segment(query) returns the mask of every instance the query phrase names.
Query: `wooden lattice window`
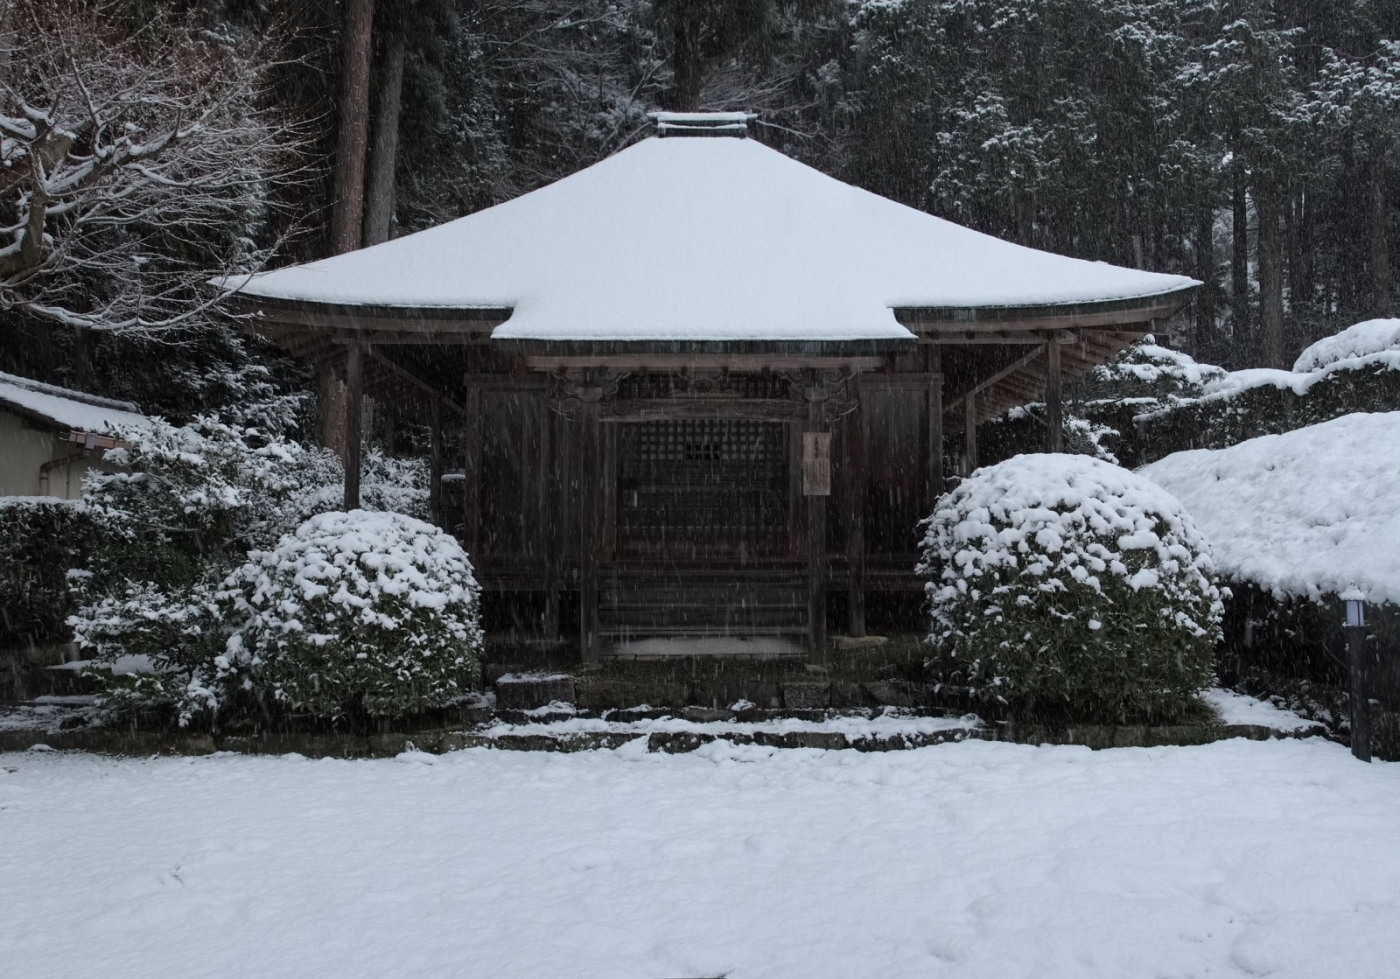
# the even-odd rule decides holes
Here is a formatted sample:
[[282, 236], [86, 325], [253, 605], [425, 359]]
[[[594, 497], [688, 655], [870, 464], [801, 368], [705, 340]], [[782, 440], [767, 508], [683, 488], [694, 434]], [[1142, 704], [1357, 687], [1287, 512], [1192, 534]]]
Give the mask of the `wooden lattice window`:
[[789, 480], [787, 434], [783, 424], [750, 420], [717, 418], [637, 422], [619, 425], [617, 541], [621, 553], [665, 553], [682, 560], [688, 555], [741, 552], [756, 555], [778, 553], [788, 545]]

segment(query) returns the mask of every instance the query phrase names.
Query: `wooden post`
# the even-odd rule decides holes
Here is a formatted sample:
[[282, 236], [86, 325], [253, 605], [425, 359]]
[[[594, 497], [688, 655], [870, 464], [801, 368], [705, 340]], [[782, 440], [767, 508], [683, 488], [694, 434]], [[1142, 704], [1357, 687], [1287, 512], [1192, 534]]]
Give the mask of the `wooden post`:
[[545, 404], [543, 409], [542, 428], [543, 453], [542, 462], [542, 514], [545, 524], [543, 538], [546, 545], [544, 611], [542, 626], [543, 635], [548, 638], [558, 638], [560, 631], [560, 565], [565, 559], [566, 549], [564, 545], [562, 509], [567, 501], [565, 467], [562, 453], [563, 441], [558, 432], [563, 420]]
[[926, 393], [927, 431], [928, 443], [926, 447], [926, 488], [925, 513], [930, 515], [944, 491], [942, 377], [942, 373], [930, 373]]
[[845, 524], [846, 538], [845, 542], [850, 578], [848, 596], [848, 634], [853, 637], [863, 637], [866, 631], [865, 589], [867, 568], [864, 526], [864, 515], [867, 490], [866, 425], [866, 414], [860, 405], [860, 389], [858, 374], [847, 382], [848, 392], [858, 405], [854, 414], [847, 415], [844, 433], [846, 445], [844, 491], [846, 501]]
[[346, 442], [344, 460], [344, 509], [348, 511], [357, 509], [360, 503], [362, 432], [363, 352], [359, 344], [351, 344], [346, 348], [345, 367], [346, 380], [345, 397], [345, 424]]
[[582, 659], [586, 663], [596, 663], [599, 658], [599, 608], [598, 553], [602, 545], [602, 512], [604, 499], [600, 405], [602, 387], [579, 387], [581, 403], [578, 413], [579, 425], [579, 474], [578, 499], [580, 598], [580, 642]]
[[481, 414], [481, 389], [474, 379], [468, 378], [464, 401], [464, 424], [462, 516], [462, 545], [475, 563], [479, 556], [481, 515], [480, 510], [480, 462], [482, 447]]
[[1061, 351], [1057, 336], [1052, 336], [1045, 345], [1046, 379], [1046, 401], [1047, 451], [1053, 453], [1063, 452], [1063, 417]]
[[965, 433], [965, 475], [969, 475], [976, 469], [978, 464], [976, 398], [975, 394], [969, 393], [964, 399]]
[[[812, 659], [818, 663], [825, 662], [827, 657], [826, 598], [827, 594], [826, 555], [826, 496], [807, 492], [804, 499], [806, 505], [807, 521], [805, 540], [807, 555], [808, 587], [808, 625]], [[807, 432], [820, 433], [825, 430], [824, 401], [815, 398], [817, 385], [813, 383], [808, 392]]]
[[429, 509], [430, 521], [436, 526], [442, 527], [442, 489], [443, 463], [442, 414], [442, 400], [440, 396], [433, 398], [431, 405], [430, 430], [430, 468]]

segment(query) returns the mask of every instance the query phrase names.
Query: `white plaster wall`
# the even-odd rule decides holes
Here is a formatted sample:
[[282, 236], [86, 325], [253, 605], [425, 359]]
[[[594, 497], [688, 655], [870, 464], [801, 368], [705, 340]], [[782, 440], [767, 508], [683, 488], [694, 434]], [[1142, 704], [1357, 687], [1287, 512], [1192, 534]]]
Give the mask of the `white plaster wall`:
[[[40, 469], [43, 464], [79, 451], [79, 446], [58, 441], [55, 431], [37, 427], [15, 414], [0, 409], [0, 495], [40, 496]], [[82, 477], [91, 465], [100, 461], [100, 452], [90, 451], [71, 463], [53, 467], [49, 474], [47, 495], [73, 500], [81, 495]]]

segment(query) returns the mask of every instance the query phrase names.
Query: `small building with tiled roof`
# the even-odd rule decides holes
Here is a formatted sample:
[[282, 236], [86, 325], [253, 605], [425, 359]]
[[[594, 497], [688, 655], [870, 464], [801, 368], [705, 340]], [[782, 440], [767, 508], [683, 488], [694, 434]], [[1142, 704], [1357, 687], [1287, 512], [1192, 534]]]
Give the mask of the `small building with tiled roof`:
[[0, 372], [0, 496], [50, 496], [62, 499], [80, 498], [83, 476], [90, 468], [106, 466], [101, 457], [106, 449], [122, 444], [120, 433], [149, 422], [136, 404], [97, 396]]

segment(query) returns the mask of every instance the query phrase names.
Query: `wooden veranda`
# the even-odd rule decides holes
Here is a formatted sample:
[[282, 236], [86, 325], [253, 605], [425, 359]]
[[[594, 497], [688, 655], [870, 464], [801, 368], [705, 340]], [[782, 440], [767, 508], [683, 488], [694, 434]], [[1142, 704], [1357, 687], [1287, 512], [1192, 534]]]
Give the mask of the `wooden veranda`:
[[[431, 426], [432, 519], [461, 538], [492, 601], [508, 604], [521, 627], [559, 636], [576, 617], [581, 655], [588, 661], [652, 637], [780, 637], [818, 658], [827, 650], [828, 594], [840, 594], [846, 634], [865, 635], [867, 596], [916, 591], [917, 526], [942, 493], [945, 466], [966, 471], [977, 466], [976, 425], [1020, 404], [1045, 401], [1048, 451], [1059, 451], [1062, 385], [1170, 318], [1185, 297], [1171, 296], [1149, 304], [1001, 311], [913, 308], [896, 311], [916, 339], [865, 344], [766, 344], [764, 349], [716, 349], [717, 344], [599, 345], [584, 351], [543, 344], [492, 342], [491, 332], [506, 312], [453, 317], [400, 310], [335, 309], [259, 301], [255, 329], [344, 382], [347, 439], [345, 507], [358, 506], [361, 398], [370, 397]], [[961, 435], [961, 457], [945, 453], [945, 432]]]

